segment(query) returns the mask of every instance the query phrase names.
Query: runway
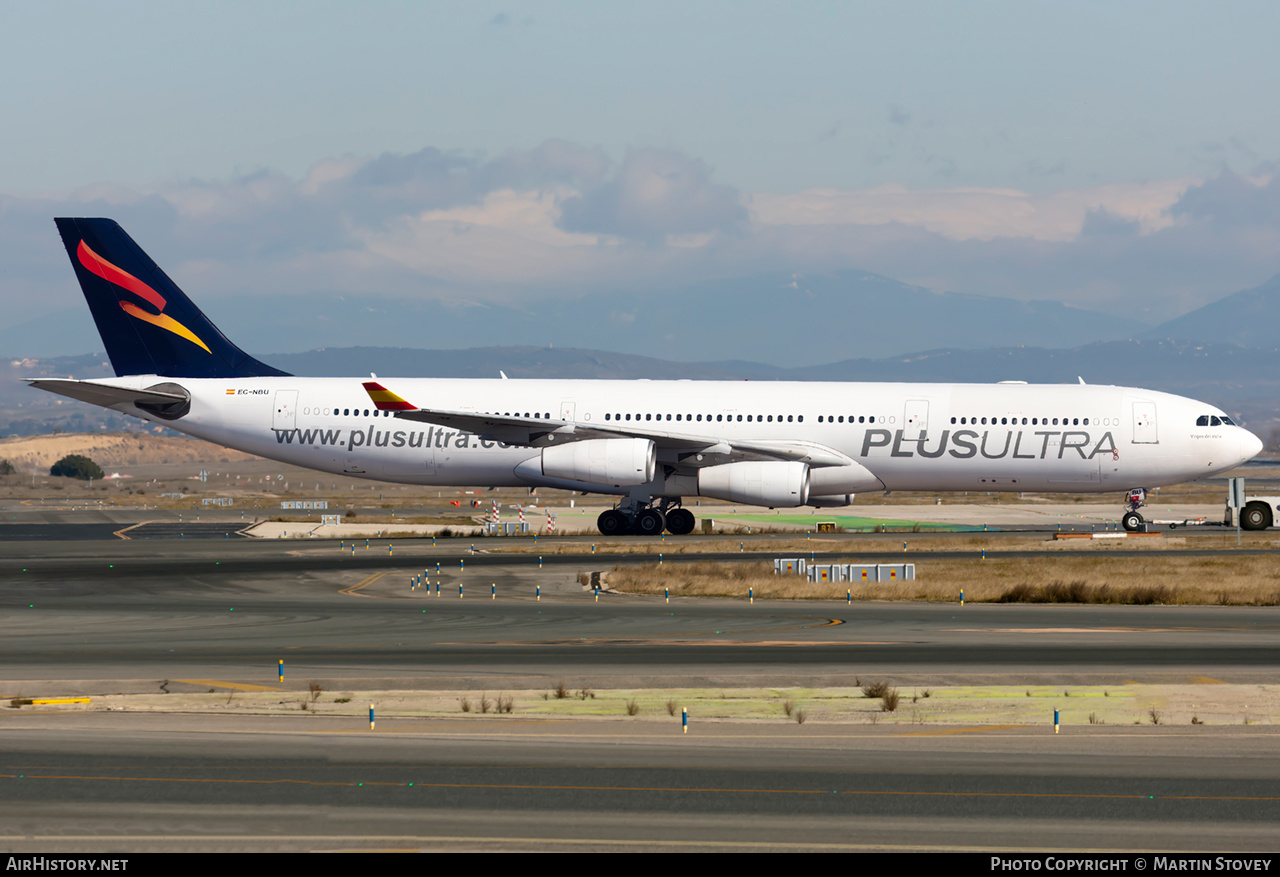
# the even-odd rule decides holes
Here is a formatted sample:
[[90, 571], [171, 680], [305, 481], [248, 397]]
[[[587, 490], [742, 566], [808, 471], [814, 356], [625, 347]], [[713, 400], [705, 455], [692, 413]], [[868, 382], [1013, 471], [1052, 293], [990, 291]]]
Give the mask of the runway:
[[439, 849], [455, 851], [544, 850], [984, 850], [1272, 850], [1280, 815], [1274, 733], [1256, 731], [1217, 735], [1207, 753], [1205, 739], [1184, 729], [1154, 734], [1120, 728], [1055, 737], [1045, 729], [993, 729], [965, 734], [917, 733], [866, 728], [704, 726], [682, 736], [677, 727], [630, 728], [517, 722], [381, 722], [377, 731], [306, 718], [249, 721], [175, 717], [118, 718], [25, 716], [8, 722], [0, 781], [1, 842], [10, 850], [240, 850]]
[[[394, 848], [465, 850], [593, 850], [1272, 849], [1280, 826], [1275, 725], [1073, 725], [1055, 737], [1050, 725], [940, 725], [698, 721], [686, 735], [675, 720], [520, 715], [386, 716], [371, 732], [365, 719], [324, 715], [214, 715], [208, 711], [78, 712], [26, 706], [0, 712], [0, 846], [8, 850], [292, 850]], [[576, 572], [647, 559], [634, 556], [520, 556], [359, 548], [355, 555], [286, 542], [223, 540], [8, 541], [0, 552], [3, 696], [151, 694], [268, 688], [294, 700], [313, 683], [327, 692], [396, 689], [487, 691], [549, 688], [558, 681], [598, 688], [848, 688], [860, 674], [907, 685], [1151, 685], [1189, 681], [1266, 685], [1275, 679], [1280, 608], [911, 604], [690, 599], [591, 594], [576, 582]], [[441, 595], [409, 590], [409, 576], [441, 563]]]

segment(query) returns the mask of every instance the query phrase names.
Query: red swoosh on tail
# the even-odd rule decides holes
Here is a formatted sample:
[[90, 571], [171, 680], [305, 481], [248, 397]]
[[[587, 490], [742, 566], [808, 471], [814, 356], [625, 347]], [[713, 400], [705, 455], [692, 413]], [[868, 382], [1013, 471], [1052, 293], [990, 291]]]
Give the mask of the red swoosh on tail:
[[151, 314], [129, 302], [120, 301], [119, 305], [128, 314], [184, 338], [211, 353], [207, 345], [185, 326], [162, 312], [167, 302], [163, 296], [139, 279], [102, 258], [81, 239], [77, 249], [77, 258], [86, 269], [100, 277], [137, 295], [150, 303], [161, 313]]

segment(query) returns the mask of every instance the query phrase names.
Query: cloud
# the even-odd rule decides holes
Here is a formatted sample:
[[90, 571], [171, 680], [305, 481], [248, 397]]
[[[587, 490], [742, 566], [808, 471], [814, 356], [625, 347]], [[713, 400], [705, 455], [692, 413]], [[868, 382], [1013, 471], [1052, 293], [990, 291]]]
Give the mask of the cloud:
[[617, 161], [600, 149], [553, 138], [531, 149], [489, 156], [428, 147], [411, 153], [332, 157], [316, 163], [300, 180], [267, 169], [221, 181], [189, 180], [157, 186], [97, 185], [51, 196], [0, 196], [0, 260], [6, 267], [0, 294], [10, 324], [83, 304], [50, 218], [61, 215], [111, 216], [119, 221], [180, 285], [215, 309], [220, 296], [331, 292], [474, 303], [581, 297], [607, 290], [665, 287], [765, 273], [785, 277], [857, 268], [928, 288], [1030, 299], [1053, 299], [1158, 323], [1280, 272], [1280, 181], [1270, 165], [1247, 177], [1225, 172], [1205, 179], [1171, 179], [1034, 193], [1011, 189], [882, 187], [866, 190], [817, 189], [748, 195], [715, 180], [707, 162], [674, 150], [634, 149]]
[[1088, 189], [1065, 190], [1039, 195], [1011, 189], [952, 188], [913, 191], [897, 184], [859, 191], [812, 189], [786, 195], [754, 195], [751, 204], [753, 221], [770, 225], [819, 225], [842, 224], [872, 225], [899, 223], [959, 240], [1007, 237], [1066, 242], [1079, 236], [1090, 211], [1104, 210], [1118, 218], [1136, 223], [1146, 233], [1174, 223], [1170, 210], [1194, 180], [1186, 179], [1140, 184], [1116, 184]]
[[1247, 178], [1228, 171], [1188, 189], [1171, 210], [1172, 215], [1196, 221], [1206, 220], [1235, 227], [1260, 226], [1280, 226], [1280, 177], [1269, 171], [1253, 178]]
[[745, 225], [748, 215], [737, 189], [711, 182], [711, 170], [704, 162], [676, 151], [653, 149], [630, 150], [615, 177], [565, 200], [561, 206], [560, 226], [567, 231], [612, 235], [653, 243], [661, 242], [669, 237], [735, 230]]

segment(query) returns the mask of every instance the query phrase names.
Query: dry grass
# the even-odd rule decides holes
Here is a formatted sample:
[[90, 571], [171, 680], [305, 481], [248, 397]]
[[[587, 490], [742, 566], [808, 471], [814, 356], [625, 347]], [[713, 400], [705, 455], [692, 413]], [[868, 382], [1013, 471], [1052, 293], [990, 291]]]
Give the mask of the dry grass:
[[917, 580], [871, 583], [811, 583], [799, 576], [774, 575], [769, 561], [731, 563], [706, 562], [617, 566], [608, 573], [609, 587], [622, 592], [660, 595], [669, 587], [673, 596], [713, 596], [745, 599], [750, 587], [758, 599], [842, 600], [851, 586], [855, 600], [954, 602], [962, 589], [968, 602], [1044, 602], [1229, 605], [1280, 605], [1280, 565], [1270, 556], [1173, 556], [1157, 553], [1136, 557], [1118, 556], [1056, 557], [1050, 562], [1038, 557], [1011, 557], [965, 560], [915, 558]]

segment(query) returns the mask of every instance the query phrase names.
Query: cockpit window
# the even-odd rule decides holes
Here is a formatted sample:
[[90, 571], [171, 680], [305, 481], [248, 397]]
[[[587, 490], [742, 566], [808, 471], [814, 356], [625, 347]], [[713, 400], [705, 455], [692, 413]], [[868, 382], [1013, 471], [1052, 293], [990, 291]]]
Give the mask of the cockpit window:
[[1202, 415], [1197, 418], [1196, 422], [1196, 426], [1209, 426], [1209, 415]]
[[1222, 424], [1220, 418], [1216, 416], [1210, 416], [1210, 426], [1221, 426]]
[[1235, 425], [1233, 421], [1228, 417], [1224, 415], [1220, 418], [1223, 425]]

